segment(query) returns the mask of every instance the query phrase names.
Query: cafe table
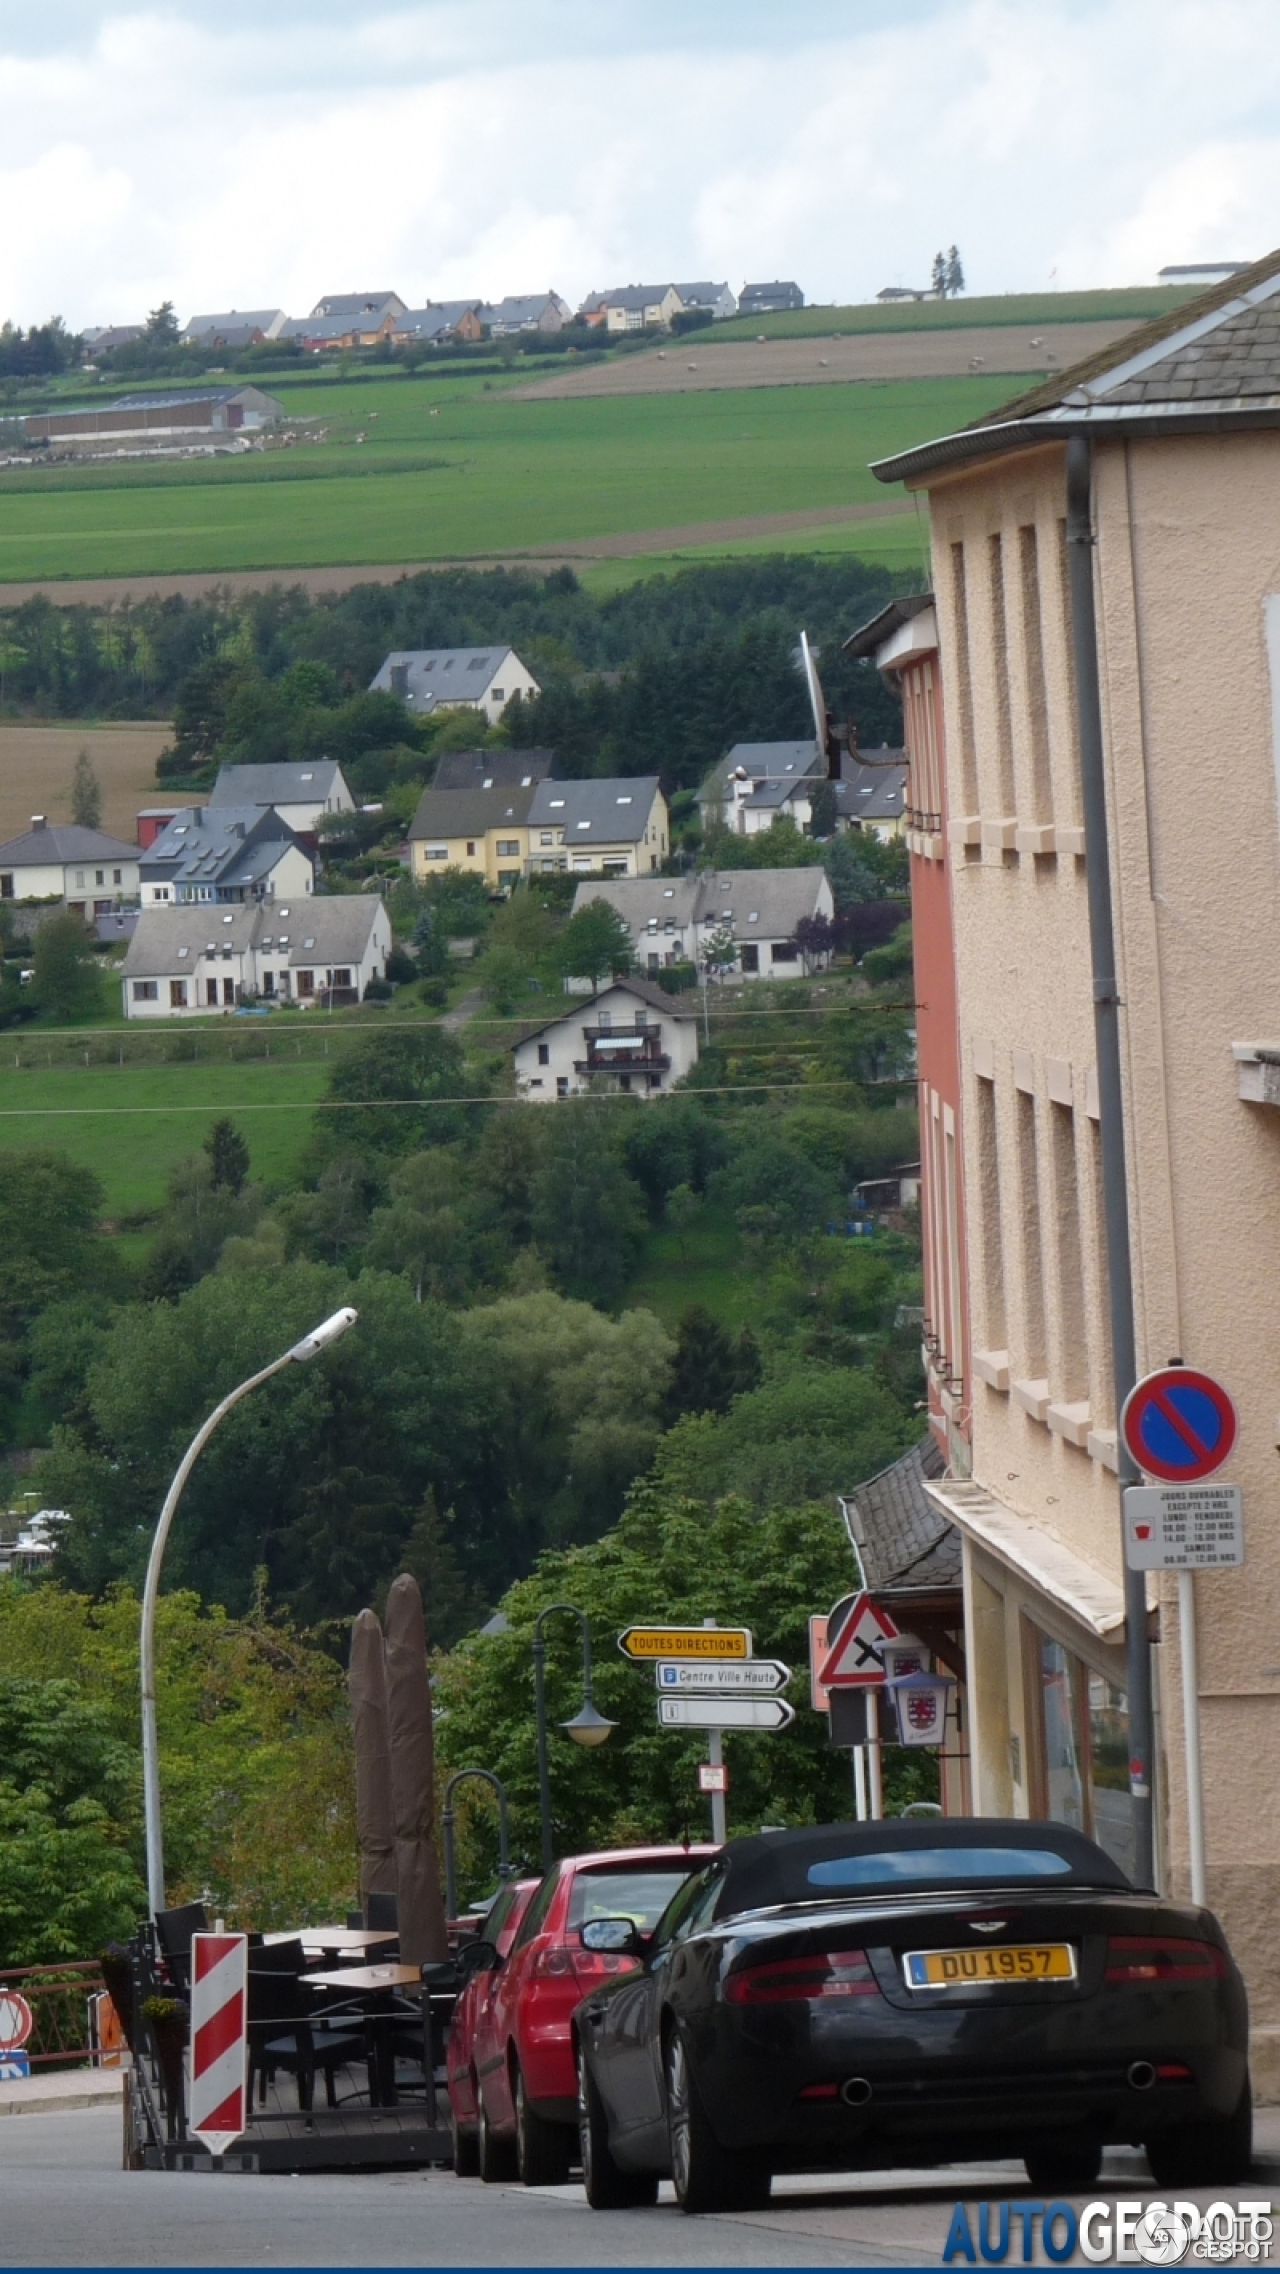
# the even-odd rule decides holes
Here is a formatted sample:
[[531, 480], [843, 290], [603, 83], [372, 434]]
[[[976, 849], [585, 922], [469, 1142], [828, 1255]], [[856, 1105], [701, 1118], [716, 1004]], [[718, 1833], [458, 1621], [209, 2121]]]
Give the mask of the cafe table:
[[368, 1952], [397, 1940], [397, 1929], [357, 1929], [335, 1926], [321, 1926], [274, 1931], [263, 1935], [264, 1946], [270, 1946], [296, 1941], [302, 1944], [305, 1953], [340, 1955], [347, 1952], [362, 1956]]
[[[395, 2057], [392, 2030], [395, 1992], [415, 1988], [421, 1998], [423, 1991], [421, 1967], [395, 1962], [382, 1964], [356, 1965], [306, 1972], [301, 1979], [317, 1989], [348, 1996], [357, 1995], [368, 2004], [364, 2014], [369, 2033], [377, 2105], [396, 2106]], [[429, 2090], [432, 2080], [428, 2069], [427, 2078]], [[424, 2065], [426, 2042], [424, 2021]]]

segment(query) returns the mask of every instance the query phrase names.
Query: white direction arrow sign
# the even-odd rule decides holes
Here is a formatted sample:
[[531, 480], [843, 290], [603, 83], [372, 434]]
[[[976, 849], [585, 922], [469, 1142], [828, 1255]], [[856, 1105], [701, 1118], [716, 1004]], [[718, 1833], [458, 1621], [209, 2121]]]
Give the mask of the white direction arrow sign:
[[781, 1731], [795, 1720], [794, 1709], [784, 1700], [774, 1697], [723, 1697], [687, 1695], [662, 1695], [657, 1700], [659, 1726], [667, 1728], [723, 1729]]
[[791, 1678], [791, 1669], [781, 1662], [761, 1659], [715, 1664], [676, 1662], [660, 1662], [655, 1669], [657, 1689], [661, 1692], [697, 1693], [715, 1695], [769, 1694], [782, 1689]]

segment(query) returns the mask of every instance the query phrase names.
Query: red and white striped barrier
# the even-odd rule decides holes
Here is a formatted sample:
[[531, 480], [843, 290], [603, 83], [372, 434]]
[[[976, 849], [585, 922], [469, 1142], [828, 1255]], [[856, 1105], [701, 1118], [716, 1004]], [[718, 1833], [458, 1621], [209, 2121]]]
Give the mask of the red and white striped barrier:
[[188, 2133], [218, 2156], [246, 2129], [248, 2117], [246, 2097], [247, 2025], [247, 1937], [242, 1934], [199, 1932], [192, 1936], [191, 1983], [191, 2046]]

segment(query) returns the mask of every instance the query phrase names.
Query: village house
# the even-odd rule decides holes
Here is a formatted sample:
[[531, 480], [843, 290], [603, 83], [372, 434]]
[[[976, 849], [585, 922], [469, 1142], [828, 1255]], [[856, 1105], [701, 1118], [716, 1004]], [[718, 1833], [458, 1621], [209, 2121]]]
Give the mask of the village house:
[[517, 1095], [530, 1102], [551, 1102], [595, 1091], [632, 1094], [645, 1100], [666, 1092], [698, 1063], [699, 1039], [696, 1009], [640, 978], [617, 979], [597, 994], [529, 1032], [512, 1047]]
[[802, 309], [805, 305], [804, 295], [799, 286], [791, 280], [777, 280], [767, 283], [745, 283], [739, 296], [738, 311], [744, 317]]
[[650, 876], [581, 883], [574, 897], [573, 912], [602, 899], [629, 927], [637, 965], [652, 975], [683, 961], [701, 965], [709, 938], [731, 932], [737, 943], [737, 962], [720, 966], [722, 976], [752, 979], [800, 976], [805, 966], [795, 936], [798, 924], [809, 918], [833, 919], [834, 904], [830, 883], [821, 866], [803, 868], [747, 870], [677, 878]]
[[313, 892], [315, 857], [274, 810], [247, 806], [218, 808], [184, 807], [138, 858], [143, 908], [189, 902], [233, 903], [303, 896]]
[[124, 1012], [128, 1019], [155, 1019], [230, 1012], [249, 1001], [329, 1008], [361, 1002], [371, 981], [385, 977], [393, 931], [382, 899], [375, 895], [309, 896], [299, 904], [243, 903], [231, 909], [193, 905], [147, 908], [140, 914], [121, 969]]
[[314, 838], [319, 822], [325, 815], [355, 811], [355, 802], [338, 762], [327, 758], [294, 763], [224, 765], [219, 771], [206, 810], [251, 807], [274, 810], [287, 827], [300, 835]]
[[285, 414], [280, 400], [249, 384], [232, 385], [134, 393], [92, 408], [30, 414], [24, 422], [27, 441], [48, 443], [53, 454], [81, 456], [110, 448], [146, 451], [159, 448], [228, 449], [235, 442], [276, 426]]
[[678, 289], [671, 283], [617, 288], [589, 295], [578, 311], [579, 317], [588, 324], [619, 333], [654, 328], [669, 329], [674, 316], [682, 312], [683, 304]]
[[428, 788], [423, 792], [408, 833], [411, 873], [419, 884], [451, 867], [481, 876], [492, 892], [508, 892], [521, 879], [528, 857], [528, 815], [538, 783], [532, 771], [514, 783], [488, 778], [480, 788]]
[[673, 288], [682, 303], [682, 312], [709, 313], [714, 321], [728, 320], [738, 313], [738, 299], [726, 282], [701, 281], [676, 284]]
[[123, 902], [138, 898], [140, 849], [97, 830], [50, 823], [44, 815], [35, 815], [28, 831], [0, 845], [0, 900], [20, 902], [64, 901], [69, 911], [92, 923], [96, 916], [111, 913]]
[[289, 324], [286, 312], [280, 309], [263, 310], [196, 315], [187, 322], [182, 335], [185, 344], [216, 348], [237, 343], [246, 333], [255, 343], [277, 339]]
[[486, 648], [447, 649], [441, 648], [390, 652], [371, 683], [371, 689], [395, 694], [418, 716], [427, 716], [437, 710], [472, 709], [494, 724], [517, 693], [527, 700], [540, 692], [539, 684], [511, 647], [497, 646]]
[[438, 759], [432, 786], [438, 790], [482, 789], [527, 787], [550, 777], [556, 773], [556, 753], [549, 749], [492, 749], [443, 752]]
[[[700, 788], [698, 802], [704, 832], [724, 826], [737, 835], [758, 835], [780, 819], [790, 820], [803, 834], [813, 831], [815, 790], [828, 779], [827, 760], [812, 737], [803, 741], [738, 744], [711, 770]], [[840, 779], [834, 784], [834, 828], [866, 829], [883, 838], [902, 833], [906, 804], [906, 769], [901, 751], [884, 748], [842, 754]]]
[[528, 871], [531, 875], [598, 871], [604, 877], [641, 875], [660, 870], [669, 853], [669, 812], [658, 776], [615, 779], [545, 780], [536, 787], [528, 814]]
[[555, 333], [572, 321], [572, 309], [555, 291], [527, 295], [508, 295], [498, 302], [481, 305], [478, 311], [481, 323], [491, 338], [496, 339], [532, 332]]
[[402, 311], [389, 332], [395, 345], [402, 346], [421, 344], [437, 345], [455, 339], [474, 344], [483, 339], [486, 327], [484, 303], [477, 299], [428, 303], [421, 309]]

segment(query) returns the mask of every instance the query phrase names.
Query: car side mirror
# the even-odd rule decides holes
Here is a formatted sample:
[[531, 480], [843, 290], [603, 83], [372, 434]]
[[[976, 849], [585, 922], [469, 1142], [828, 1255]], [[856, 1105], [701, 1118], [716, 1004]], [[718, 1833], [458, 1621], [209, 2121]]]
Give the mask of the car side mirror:
[[590, 1921], [580, 1929], [579, 1939], [583, 1949], [600, 1954], [622, 1955], [638, 1957], [644, 1953], [645, 1941], [631, 1919], [623, 1917], [608, 1917]]
[[465, 1945], [460, 1952], [457, 1961], [459, 1973], [464, 1984], [475, 1974], [497, 1971], [503, 1963], [494, 1943], [482, 1939], [478, 1939]]

